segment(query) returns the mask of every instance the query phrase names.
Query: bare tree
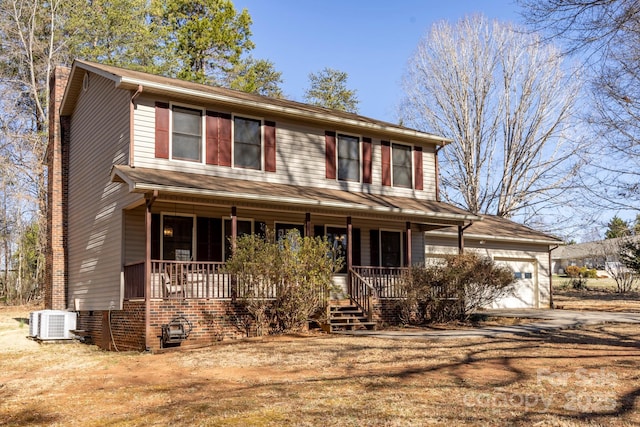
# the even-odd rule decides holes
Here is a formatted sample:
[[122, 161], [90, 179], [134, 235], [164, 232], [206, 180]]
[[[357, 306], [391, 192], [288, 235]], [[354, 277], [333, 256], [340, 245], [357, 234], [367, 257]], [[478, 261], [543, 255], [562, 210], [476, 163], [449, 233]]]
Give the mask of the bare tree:
[[404, 80], [405, 100], [402, 110], [403, 121], [420, 129], [439, 134], [452, 139], [454, 143], [444, 149], [443, 180], [443, 193], [447, 200], [477, 213], [492, 213], [506, 218], [516, 214], [534, 217], [540, 210], [560, 202], [567, 202], [559, 196], [569, 188], [577, 167], [574, 155], [577, 149], [576, 134], [572, 126], [572, 115], [580, 88], [579, 79], [567, 74], [560, 52], [555, 47], [542, 43], [539, 37], [524, 32], [510, 24], [489, 21], [482, 16], [465, 17], [455, 25], [444, 22], [436, 23], [421, 41], [409, 63]]
[[[19, 301], [24, 297], [23, 293], [30, 293], [42, 276], [42, 271], [25, 272], [23, 240], [25, 229], [45, 230], [46, 172], [43, 162], [47, 141], [49, 78], [55, 66], [64, 60], [67, 51], [66, 40], [62, 30], [65, 18], [62, 7], [71, 3], [55, 0], [46, 2], [35, 0], [7, 0], [0, 3], [0, 189], [3, 202], [3, 263], [6, 272], [13, 269], [19, 272], [18, 276], [5, 275], [5, 290], [11, 299]], [[44, 232], [38, 235], [36, 251], [43, 253], [47, 238]], [[44, 264], [38, 261], [28, 267], [42, 270]], [[36, 283], [23, 281], [26, 276], [33, 277]]]
[[616, 291], [619, 293], [625, 293], [634, 289], [640, 278], [637, 273], [633, 271], [623, 264], [620, 259], [621, 255], [625, 253], [626, 245], [634, 238], [624, 237], [602, 240], [600, 255], [604, 261], [604, 268], [607, 273], [616, 283]]
[[584, 169], [583, 179], [586, 188], [592, 190], [587, 196], [592, 204], [610, 209], [614, 208], [635, 211], [640, 211], [640, 88], [640, 2], [633, 0], [521, 0], [526, 20], [534, 29], [545, 32], [548, 38], [563, 42], [567, 52], [580, 54], [590, 75], [592, 94], [586, 118], [593, 127], [594, 144], [590, 144], [589, 157], [597, 160]]

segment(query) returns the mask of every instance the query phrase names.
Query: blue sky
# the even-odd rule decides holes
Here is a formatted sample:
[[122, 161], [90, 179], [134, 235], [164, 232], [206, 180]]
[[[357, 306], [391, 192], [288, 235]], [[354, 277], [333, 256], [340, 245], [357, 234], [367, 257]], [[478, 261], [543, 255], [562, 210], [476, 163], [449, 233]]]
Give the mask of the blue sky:
[[[491, 19], [518, 23], [522, 23], [521, 10], [514, 0], [384, 0], [324, 0], [320, 1], [298, 0], [233, 0], [238, 11], [246, 7], [253, 20], [252, 39], [256, 46], [252, 53], [255, 58], [271, 60], [284, 79], [282, 87], [286, 97], [298, 101], [303, 101], [303, 94], [308, 85], [308, 74], [329, 67], [349, 73], [348, 87], [357, 91], [360, 114], [381, 120], [397, 122], [397, 109], [402, 97], [401, 80], [407, 62], [421, 40], [436, 21], [445, 20], [454, 23], [468, 14], [481, 13]], [[615, 213], [629, 221], [636, 216], [615, 211], [591, 212], [589, 220], [576, 219], [583, 231], [572, 236], [578, 240], [594, 240], [595, 234]]]
[[304, 91], [308, 85], [308, 74], [329, 67], [349, 73], [348, 87], [357, 91], [360, 114], [374, 118], [393, 122], [397, 121], [397, 107], [401, 98], [400, 82], [407, 62], [419, 42], [434, 22], [444, 20], [455, 22], [466, 15], [480, 12], [489, 18], [507, 21], [520, 22], [519, 9], [512, 0], [399, 0], [393, 1], [365, 0], [326, 0], [320, 1], [294, 0], [234, 0], [237, 10], [247, 8], [253, 20], [252, 39], [257, 46], [252, 53], [255, 58], [271, 60], [283, 75], [283, 90], [287, 98], [303, 102]]

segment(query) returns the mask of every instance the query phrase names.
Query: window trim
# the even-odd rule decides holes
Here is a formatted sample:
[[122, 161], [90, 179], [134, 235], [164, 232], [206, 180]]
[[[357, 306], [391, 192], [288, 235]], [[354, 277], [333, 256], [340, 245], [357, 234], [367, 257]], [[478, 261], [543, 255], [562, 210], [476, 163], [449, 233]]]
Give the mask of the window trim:
[[403, 267], [405, 263], [405, 244], [404, 231], [402, 230], [383, 228], [379, 228], [378, 231], [378, 259], [378, 264], [380, 267], [384, 267], [382, 262], [383, 258], [382, 232], [390, 232], [394, 233], [399, 234], [400, 238], [400, 266], [389, 267], [394, 268]]
[[[402, 143], [400, 142], [390, 141], [390, 161], [391, 187], [398, 188], [415, 189], [415, 172], [414, 155], [415, 149], [413, 144]], [[410, 186], [398, 185], [395, 184], [394, 171], [394, 146], [398, 146], [409, 147], [409, 158], [411, 169]]]
[[193, 214], [179, 212], [175, 212], [161, 211], [160, 214], [160, 253], [160, 257], [159, 257], [161, 261], [176, 261], [174, 260], [165, 260], [164, 257], [164, 216], [183, 217], [190, 217], [193, 219], [192, 228], [192, 259], [197, 259], [197, 216]]
[[[231, 166], [233, 169], [237, 169], [259, 171], [265, 171], [265, 141], [264, 134], [265, 120], [263, 117], [241, 114], [231, 113]], [[235, 147], [236, 143], [235, 138], [235, 117], [239, 118], [257, 121], [260, 123], [260, 153], [259, 157], [260, 163], [260, 168], [256, 169], [239, 166], [236, 166], [235, 157]]]
[[[204, 164], [206, 160], [205, 155], [206, 157], [206, 109], [195, 105], [172, 102], [169, 102], [170, 117], [169, 124], [169, 159], [167, 160], [178, 162], [185, 162], [188, 164]], [[192, 160], [180, 158], [174, 158], [173, 154], [174, 134], [173, 124], [174, 122], [174, 107], [184, 108], [196, 111], [200, 111], [201, 126], [200, 145], [200, 160]]]
[[[345, 132], [337, 131], [336, 129], [335, 134], [336, 141], [335, 152], [335, 161], [336, 181], [347, 182], [362, 183], [363, 175], [362, 167], [363, 163], [363, 152], [362, 135]], [[339, 166], [340, 162], [340, 137], [342, 136], [357, 138], [358, 140], [358, 179], [354, 180], [340, 179], [340, 170]]]

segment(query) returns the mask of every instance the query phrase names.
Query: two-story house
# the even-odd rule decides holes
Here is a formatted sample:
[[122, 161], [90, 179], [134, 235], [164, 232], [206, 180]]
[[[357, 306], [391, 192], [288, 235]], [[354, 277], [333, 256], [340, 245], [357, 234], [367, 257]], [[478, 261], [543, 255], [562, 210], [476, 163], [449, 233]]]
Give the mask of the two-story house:
[[71, 69], [58, 68], [51, 83], [49, 167], [49, 238], [46, 307], [78, 311], [78, 327], [104, 348], [135, 349], [158, 349], [161, 326], [177, 316], [187, 317], [193, 327], [189, 341], [204, 342], [246, 334], [245, 314], [235, 299], [233, 281], [221, 271], [237, 235], [259, 232], [265, 225], [279, 234], [295, 228], [304, 236], [327, 236], [345, 256], [345, 267], [334, 279], [362, 310], [372, 310], [365, 301], [373, 290], [381, 300], [394, 297], [392, 283], [406, 266], [425, 261], [425, 232], [454, 228], [453, 247], [463, 248], [463, 229], [481, 218], [438, 200], [437, 149], [450, 142], [437, 136], [353, 114], [219, 88], [83, 61], [75, 61]]

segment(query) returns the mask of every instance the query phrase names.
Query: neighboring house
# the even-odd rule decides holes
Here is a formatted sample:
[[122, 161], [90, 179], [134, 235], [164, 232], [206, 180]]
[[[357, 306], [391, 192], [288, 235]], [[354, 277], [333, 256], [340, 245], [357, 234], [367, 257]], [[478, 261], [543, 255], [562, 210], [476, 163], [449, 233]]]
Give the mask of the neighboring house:
[[[482, 221], [475, 222], [464, 230], [464, 251], [473, 251], [481, 255], [490, 257], [500, 264], [507, 266], [512, 269], [517, 280], [513, 294], [494, 303], [493, 308], [549, 308], [552, 304], [552, 277], [550, 273], [551, 253], [555, 253], [561, 240], [506, 219], [490, 215], [483, 215]], [[437, 259], [444, 254], [456, 253], [458, 249], [458, 233], [456, 229], [446, 228], [426, 233], [426, 259]]]
[[609, 274], [607, 270], [613, 268], [619, 268], [620, 264], [619, 259], [619, 253], [622, 243], [629, 239], [637, 241], [640, 237], [636, 236], [627, 237], [607, 239], [603, 240], [563, 246], [552, 252], [553, 274], [564, 274], [567, 266], [572, 266], [585, 267], [598, 270], [598, 274]]
[[[78, 311], [78, 327], [103, 349], [159, 349], [162, 327], [180, 315], [188, 318], [193, 328], [189, 341], [204, 342], [247, 335], [250, 331], [232, 279], [221, 271], [237, 236], [270, 227], [278, 234], [293, 228], [308, 236], [326, 236], [337, 244], [346, 258], [345, 268], [334, 279], [367, 316], [387, 320], [395, 304], [394, 284], [408, 265], [425, 262], [425, 247], [432, 232], [452, 227], [458, 231], [451, 244], [463, 247], [463, 229], [481, 218], [438, 200], [437, 149], [450, 142], [437, 136], [352, 114], [76, 60], [71, 69], [57, 68], [51, 83], [50, 137], [47, 155], [49, 174], [49, 202], [46, 307]], [[370, 305], [374, 296], [379, 304]]]

